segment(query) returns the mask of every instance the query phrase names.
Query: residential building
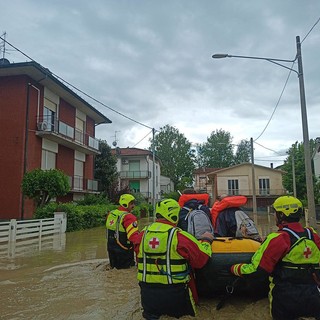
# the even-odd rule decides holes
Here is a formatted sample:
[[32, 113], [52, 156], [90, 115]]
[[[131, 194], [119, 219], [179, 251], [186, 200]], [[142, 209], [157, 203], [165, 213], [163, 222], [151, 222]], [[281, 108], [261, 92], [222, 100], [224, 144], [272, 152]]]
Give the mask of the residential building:
[[35, 62], [11, 63], [6, 59], [2, 59], [0, 65], [0, 132], [2, 147], [0, 162], [1, 191], [0, 196], [0, 219], [25, 219], [33, 217], [34, 205], [32, 200], [23, 197], [21, 190], [21, 184], [24, 174], [36, 168], [49, 169], [55, 168], [63, 171], [70, 179], [71, 192], [58, 201], [69, 201], [83, 198], [84, 194], [98, 191], [98, 183], [94, 178], [94, 156], [99, 154], [99, 143], [95, 136], [95, 126], [104, 123], [112, 123], [109, 119], [84, 100], [62, 82], [47, 69]]
[[[118, 148], [112, 149], [112, 153], [117, 156], [117, 170], [119, 174], [119, 189], [129, 188], [132, 193], [141, 193], [149, 203], [152, 203], [154, 197], [155, 201], [160, 200], [161, 191], [160, 186], [160, 160], [155, 156], [153, 160], [153, 153], [148, 150], [136, 148]], [[153, 195], [153, 188], [155, 192]]]
[[194, 185], [194, 190], [199, 193], [207, 193], [211, 196], [213, 194], [212, 185], [209, 181], [209, 177], [208, 174], [221, 169], [217, 168], [213, 168], [203, 167], [205, 168], [200, 168], [196, 169], [193, 173]]
[[161, 195], [175, 191], [174, 190], [174, 184], [172, 180], [168, 177], [160, 175], [160, 191]]
[[253, 183], [255, 186], [255, 191], [257, 204], [257, 208], [265, 208], [273, 203], [276, 198], [281, 195], [286, 194], [286, 190], [283, 188], [282, 179], [283, 171], [258, 165], [254, 165], [254, 181], [253, 177], [252, 163], [244, 163], [226, 168], [215, 170], [207, 174], [209, 182], [212, 186], [212, 203], [216, 200], [218, 196], [223, 194], [232, 195], [246, 195], [248, 199], [247, 207], [252, 207], [253, 187]]
[[316, 142], [315, 149], [312, 156], [313, 156], [313, 160], [314, 168], [315, 177], [318, 179], [320, 179], [320, 138], [316, 138]]

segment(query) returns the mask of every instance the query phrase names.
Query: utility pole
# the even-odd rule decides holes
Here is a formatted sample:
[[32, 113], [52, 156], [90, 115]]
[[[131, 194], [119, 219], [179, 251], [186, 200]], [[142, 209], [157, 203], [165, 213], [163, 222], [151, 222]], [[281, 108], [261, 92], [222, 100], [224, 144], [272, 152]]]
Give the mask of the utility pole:
[[304, 85], [304, 80], [302, 62], [301, 45], [299, 36], [297, 36], [296, 39], [297, 52], [298, 70], [299, 85], [300, 91], [301, 115], [302, 119], [303, 139], [304, 151], [306, 182], [307, 193], [309, 218], [309, 225], [317, 230], [315, 203], [314, 196], [313, 177], [311, 164], [310, 145], [308, 129], [307, 113], [306, 108], [305, 90]]
[[253, 138], [250, 138], [251, 150], [251, 155], [252, 173], [252, 197], [253, 213], [254, 221], [257, 227], [258, 224], [257, 210], [256, 191], [255, 180], [255, 176], [254, 157], [254, 153], [253, 142]]
[[156, 184], [155, 169], [155, 130], [156, 129], [152, 128], [152, 146], [153, 164], [152, 182], [152, 198], [153, 214], [154, 222], [156, 218], [155, 207], [155, 199], [156, 187], [155, 182]]

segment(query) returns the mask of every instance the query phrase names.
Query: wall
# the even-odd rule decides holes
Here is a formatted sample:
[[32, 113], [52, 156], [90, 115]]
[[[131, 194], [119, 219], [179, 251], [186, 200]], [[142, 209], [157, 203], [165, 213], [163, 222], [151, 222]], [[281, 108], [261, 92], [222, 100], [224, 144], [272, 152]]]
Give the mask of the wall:
[[[24, 170], [29, 171], [39, 166], [41, 161], [41, 139], [35, 136], [36, 127], [38, 102], [38, 91], [27, 84], [32, 82], [27, 76], [15, 76], [11, 77], [0, 77], [0, 126], [1, 146], [5, 153], [2, 153], [0, 159], [0, 176], [1, 180], [0, 195], [0, 201], [1, 205], [0, 214], [0, 219], [5, 219], [14, 218], [18, 219], [25, 218], [31, 218], [33, 213], [33, 201], [29, 200], [22, 201], [21, 186]], [[28, 122], [26, 122], [26, 116], [28, 110]], [[27, 101], [28, 89], [29, 91], [29, 101]], [[25, 149], [25, 142], [27, 138], [27, 146]], [[26, 133], [26, 124], [28, 125], [28, 130]], [[26, 157], [24, 156], [26, 150]]]

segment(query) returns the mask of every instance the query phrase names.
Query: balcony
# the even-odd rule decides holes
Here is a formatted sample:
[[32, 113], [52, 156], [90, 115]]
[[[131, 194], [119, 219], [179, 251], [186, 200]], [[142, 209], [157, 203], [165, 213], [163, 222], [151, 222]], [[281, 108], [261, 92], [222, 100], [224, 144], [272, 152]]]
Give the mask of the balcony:
[[69, 183], [71, 191], [71, 192], [82, 193], [98, 193], [98, 187], [99, 185], [98, 180], [87, 179], [81, 176], [69, 176]]
[[[268, 189], [257, 189], [256, 192], [256, 196], [262, 197], [277, 196], [283, 195], [286, 194], [286, 190], [284, 189], [272, 189], [266, 188]], [[222, 194], [233, 195], [237, 195], [252, 196], [252, 190], [244, 189], [234, 189], [232, 190], [219, 190], [219, 195]]]
[[93, 137], [79, 130], [72, 127], [61, 121], [56, 118], [48, 117], [39, 117], [37, 121], [37, 129], [36, 134], [41, 137], [54, 141], [59, 144], [86, 154], [93, 154], [95, 155], [100, 154], [99, 149], [99, 141]]
[[149, 171], [120, 171], [120, 179], [147, 179], [151, 178], [151, 172]]

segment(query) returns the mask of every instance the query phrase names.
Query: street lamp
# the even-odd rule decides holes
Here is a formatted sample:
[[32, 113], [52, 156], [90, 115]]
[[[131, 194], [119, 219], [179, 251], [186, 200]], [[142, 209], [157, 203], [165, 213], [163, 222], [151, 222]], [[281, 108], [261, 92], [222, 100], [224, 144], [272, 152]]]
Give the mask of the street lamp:
[[[302, 61], [301, 46], [300, 37], [296, 35], [296, 42], [297, 52], [296, 56], [294, 60], [281, 59], [261, 57], [220, 54], [222, 53], [212, 55], [212, 58], [239, 58], [250, 59], [265, 60], [280, 66], [294, 72], [298, 75], [299, 83], [302, 124], [303, 136], [304, 154], [305, 162], [306, 180], [307, 194], [309, 217], [309, 224], [315, 229], [317, 229], [314, 195], [313, 178], [311, 166], [310, 145], [309, 140], [308, 125], [306, 107], [305, 93], [303, 72]], [[298, 71], [282, 64], [279, 62], [294, 63], [297, 59], [298, 65]]]

